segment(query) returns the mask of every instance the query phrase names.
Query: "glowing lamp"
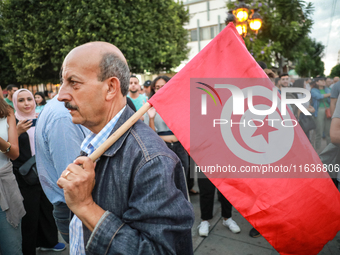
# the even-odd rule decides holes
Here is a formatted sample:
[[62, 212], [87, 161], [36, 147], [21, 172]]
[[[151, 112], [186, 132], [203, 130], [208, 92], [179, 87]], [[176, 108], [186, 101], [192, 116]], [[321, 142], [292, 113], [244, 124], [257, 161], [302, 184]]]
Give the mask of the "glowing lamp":
[[258, 9], [255, 9], [255, 11], [253, 11], [253, 13], [249, 20], [249, 25], [251, 29], [257, 33], [260, 28], [261, 28], [262, 24], [262, 18], [260, 14], [258, 13]]
[[257, 20], [251, 20], [249, 24], [250, 28], [254, 31], [257, 31], [261, 28], [262, 24], [262, 20], [261, 20], [255, 19]]
[[236, 26], [237, 32], [238, 30], [239, 35], [244, 36], [246, 36], [247, 32], [247, 25], [246, 23], [244, 24], [237, 24]]
[[248, 6], [244, 3], [244, 0], [240, 0], [239, 3], [236, 8], [234, 12], [235, 17], [236, 17], [239, 22], [243, 22], [247, 20], [248, 18], [248, 10], [249, 10]]
[[236, 12], [236, 17], [239, 22], [242, 22], [247, 20], [248, 18], [248, 13], [246, 9], [237, 9]]
[[258, 12], [259, 9], [257, 9], [251, 10], [251, 14], [249, 18], [249, 8], [245, 2], [244, 1], [246, 0], [239, 0], [239, 4], [236, 6], [234, 10], [229, 10], [227, 14], [227, 19], [226, 17], [225, 24], [228, 25], [232, 21], [235, 25], [238, 32], [242, 37], [246, 37], [247, 33], [247, 27], [249, 23], [249, 28], [257, 34], [260, 29], [261, 29], [263, 20], [261, 16]]

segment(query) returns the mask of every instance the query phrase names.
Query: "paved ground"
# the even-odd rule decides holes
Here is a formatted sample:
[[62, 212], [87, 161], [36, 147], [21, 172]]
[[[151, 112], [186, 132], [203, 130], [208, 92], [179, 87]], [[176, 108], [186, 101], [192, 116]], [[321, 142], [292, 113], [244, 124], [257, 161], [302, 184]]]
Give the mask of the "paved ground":
[[[277, 255], [279, 254], [262, 236], [257, 238], [252, 238], [248, 235], [252, 226], [244, 219], [240, 213], [233, 209], [233, 219], [237, 222], [241, 229], [241, 233], [237, 234], [234, 234], [228, 229], [222, 225], [221, 210], [219, 203], [216, 198], [214, 209], [214, 216], [211, 222], [210, 233], [208, 237], [203, 238], [198, 235], [197, 227], [200, 222], [199, 200], [198, 196], [191, 196], [191, 200], [193, 204], [195, 212], [195, 218], [196, 218], [194, 226], [192, 230], [194, 251], [194, 255], [270, 255]], [[340, 233], [339, 231], [335, 238], [326, 245], [319, 255], [340, 255]]]

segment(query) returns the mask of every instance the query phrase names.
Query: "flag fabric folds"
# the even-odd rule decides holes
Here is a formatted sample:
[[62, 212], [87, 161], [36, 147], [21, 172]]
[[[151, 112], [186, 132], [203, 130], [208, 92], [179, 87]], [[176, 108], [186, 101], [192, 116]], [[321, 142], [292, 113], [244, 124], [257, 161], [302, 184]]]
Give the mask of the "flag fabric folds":
[[[336, 234], [340, 229], [340, 195], [330, 178], [258, 178], [254, 179], [246, 178], [209, 178], [213, 183], [233, 205], [266, 239], [280, 254], [317, 254], [329, 240], [333, 239]], [[230, 24], [218, 35], [156, 94], [148, 101], [157, 111], [188, 152], [195, 148], [190, 148], [190, 78], [266, 78], [266, 75], [247, 50], [242, 39], [238, 34], [233, 24]], [[293, 146], [287, 155], [282, 159], [283, 163], [293, 163], [299, 157], [291, 157], [298, 154], [304, 157], [309, 157], [310, 163], [321, 163], [306, 137], [302, 135], [301, 129], [296, 126]], [[228, 154], [225, 158], [226, 164], [240, 163], [240, 157], [227, 150]], [[202, 159], [190, 153], [195, 162], [200, 166]], [[214, 154], [214, 151], [209, 151], [208, 154]], [[250, 163], [244, 161], [244, 166]], [[214, 150], [210, 146], [208, 150]]]

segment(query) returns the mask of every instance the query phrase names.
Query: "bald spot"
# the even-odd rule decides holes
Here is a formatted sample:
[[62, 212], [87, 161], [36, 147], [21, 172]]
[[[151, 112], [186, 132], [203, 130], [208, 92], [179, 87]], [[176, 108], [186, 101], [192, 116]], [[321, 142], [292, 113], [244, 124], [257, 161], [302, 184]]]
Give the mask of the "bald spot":
[[63, 64], [63, 68], [68, 61], [75, 60], [82, 64], [83, 68], [91, 70], [97, 70], [104, 54], [108, 53], [112, 53], [122, 60], [127, 63], [126, 59], [122, 53], [117, 47], [110, 43], [97, 41], [98, 42], [92, 42], [84, 44], [73, 49], [68, 54], [65, 58]]

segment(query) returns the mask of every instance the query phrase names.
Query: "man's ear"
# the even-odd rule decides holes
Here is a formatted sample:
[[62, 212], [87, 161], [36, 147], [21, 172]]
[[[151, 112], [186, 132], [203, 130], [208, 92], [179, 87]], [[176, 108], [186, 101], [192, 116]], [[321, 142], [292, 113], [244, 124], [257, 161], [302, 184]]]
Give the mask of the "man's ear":
[[121, 90], [120, 86], [120, 82], [118, 78], [116, 77], [112, 77], [107, 80], [107, 89], [106, 100], [111, 101]]

